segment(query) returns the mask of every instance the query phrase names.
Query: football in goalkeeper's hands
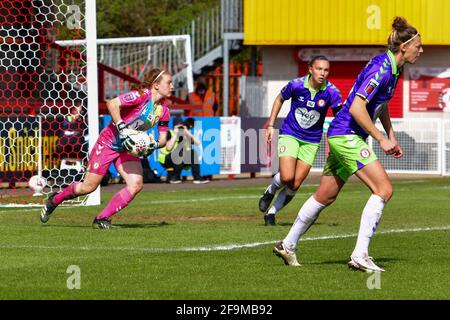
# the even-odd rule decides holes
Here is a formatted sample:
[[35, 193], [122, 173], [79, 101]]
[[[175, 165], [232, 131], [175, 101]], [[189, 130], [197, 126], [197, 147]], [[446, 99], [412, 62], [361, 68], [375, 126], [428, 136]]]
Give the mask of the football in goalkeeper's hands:
[[147, 133], [142, 131], [137, 131], [136, 133], [129, 135], [128, 139], [130, 139], [131, 149], [128, 153], [134, 156], [139, 157], [144, 156], [147, 152], [151, 144], [154, 140], [154, 139], [153, 135]]

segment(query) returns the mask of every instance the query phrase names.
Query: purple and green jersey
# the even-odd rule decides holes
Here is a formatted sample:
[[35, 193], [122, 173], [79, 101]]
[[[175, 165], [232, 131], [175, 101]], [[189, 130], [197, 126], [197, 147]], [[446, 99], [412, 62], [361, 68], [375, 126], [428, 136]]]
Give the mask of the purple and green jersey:
[[355, 134], [365, 139], [369, 136], [357, 123], [350, 113], [350, 108], [356, 96], [359, 96], [367, 102], [366, 108], [369, 115], [374, 123], [386, 106], [392, 97], [394, 93], [401, 70], [397, 69], [395, 58], [390, 50], [371, 59], [366, 66], [357, 77], [356, 81], [343, 105], [341, 110], [337, 113], [328, 130], [328, 136], [338, 136]]
[[291, 99], [291, 108], [280, 129], [280, 135], [290, 135], [302, 141], [312, 143], [320, 143], [322, 136], [323, 126], [329, 107], [335, 108], [340, 106], [342, 98], [338, 89], [331, 83], [327, 81], [316, 91], [309, 86], [308, 80], [311, 74], [303, 77], [292, 80], [281, 90], [281, 97], [285, 100]]

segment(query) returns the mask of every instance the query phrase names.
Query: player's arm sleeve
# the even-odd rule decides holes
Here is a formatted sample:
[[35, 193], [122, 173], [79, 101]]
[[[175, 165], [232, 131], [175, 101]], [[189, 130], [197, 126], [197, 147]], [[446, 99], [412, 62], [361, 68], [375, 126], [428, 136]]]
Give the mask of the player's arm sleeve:
[[333, 116], [337, 116], [335, 115], [341, 110], [342, 106], [342, 104], [339, 104], [339, 105], [333, 108], [332, 109]]
[[339, 112], [342, 107], [342, 97], [340, 92], [334, 85], [332, 88], [331, 95], [331, 99], [330, 106], [332, 109], [333, 116], [334, 116]]
[[288, 84], [283, 87], [280, 93], [281, 98], [285, 101], [290, 99], [292, 95], [292, 82], [291, 80]]
[[122, 121], [120, 111], [121, 107], [121, 103], [119, 97], [117, 97], [107, 101], [107, 103], [106, 103], [108, 111], [112, 118], [112, 120], [116, 125], [120, 123]]
[[368, 103], [370, 102], [373, 97], [377, 94], [379, 90], [383, 88], [386, 82], [390, 75], [388, 70], [386, 70], [382, 68], [376, 69], [372, 72], [368, 73], [364, 80], [357, 90], [356, 95], [360, 97]]
[[165, 106], [162, 108], [164, 108], [163, 112], [158, 122], [158, 131], [163, 132], [167, 132], [168, 130], [169, 123], [170, 119], [170, 113], [169, 109]]
[[137, 105], [141, 103], [144, 97], [141, 95], [136, 91], [133, 91], [126, 93], [119, 96], [118, 97], [121, 107], [126, 107], [133, 106]]

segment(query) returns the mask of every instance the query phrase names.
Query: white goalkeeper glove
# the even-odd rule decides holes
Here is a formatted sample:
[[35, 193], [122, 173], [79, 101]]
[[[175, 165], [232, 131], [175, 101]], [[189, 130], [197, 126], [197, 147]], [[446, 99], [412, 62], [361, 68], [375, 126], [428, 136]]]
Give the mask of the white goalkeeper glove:
[[156, 149], [158, 149], [160, 145], [159, 140], [153, 140], [150, 144], [145, 155], [145, 157], [147, 157], [151, 155]]
[[122, 147], [127, 151], [131, 151], [134, 143], [129, 137], [129, 135], [137, 133], [137, 131], [132, 129], [127, 128], [126, 124], [125, 124], [122, 120], [115, 124], [117, 128], [119, 133], [119, 138], [121, 142]]

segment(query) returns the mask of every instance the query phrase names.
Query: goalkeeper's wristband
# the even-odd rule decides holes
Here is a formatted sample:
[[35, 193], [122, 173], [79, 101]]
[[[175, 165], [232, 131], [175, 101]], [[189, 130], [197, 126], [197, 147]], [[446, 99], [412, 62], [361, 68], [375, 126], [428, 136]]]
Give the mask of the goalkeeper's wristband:
[[126, 128], [126, 124], [121, 120], [119, 121], [115, 124], [117, 129], [118, 129], [119, 132], [124, 129]]

